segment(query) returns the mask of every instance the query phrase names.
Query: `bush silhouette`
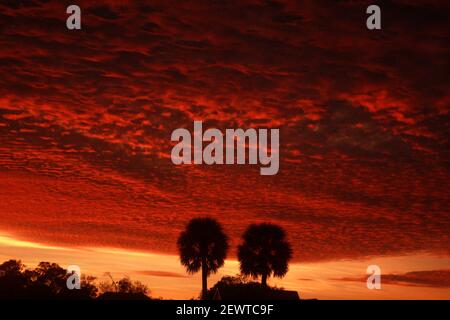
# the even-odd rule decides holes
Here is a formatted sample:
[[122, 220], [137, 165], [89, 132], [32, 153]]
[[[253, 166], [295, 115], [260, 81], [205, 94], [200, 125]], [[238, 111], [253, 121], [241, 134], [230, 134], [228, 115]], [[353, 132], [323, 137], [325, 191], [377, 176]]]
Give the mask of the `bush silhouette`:
[[207, 292], [206, 299], [211, 300], [298, 300], [300, 295], [295, 291], [286, 291], [282, 288], [266, 286], [261, 285], [259, 282], [249, 281], [243, 276], [225, 276], [219, 281]]
[[124, 277], [117, 282], [113, 280], [111, 275], [108, 272], [107, 275], [111, 278], [111, 282], [101, 282], [99, 285], [99, 290], [103, 293], [112, 292], [116, 293], [129, 294], [141, 294], [148, 295], [149, 291], [148, 287], [139, 281], [133, 281], [128, 277]]

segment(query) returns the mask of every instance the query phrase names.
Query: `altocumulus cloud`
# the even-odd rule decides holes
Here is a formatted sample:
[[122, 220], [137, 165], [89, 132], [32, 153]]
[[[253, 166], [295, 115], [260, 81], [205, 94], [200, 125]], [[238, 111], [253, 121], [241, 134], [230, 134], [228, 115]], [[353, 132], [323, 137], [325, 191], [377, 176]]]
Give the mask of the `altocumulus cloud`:
[[[83, 10], [83, 29], [77, 33], [66, 31], [64, 3], [45, 1], [1, 1], [0, 10], [0, 228], [27, 239], [75, 245], [110, 246], [175, 253], [176, 237], [188, 219], [205, 213], [220, 219], [235, 243], [248, 223], [256, 221], [273, 221], [285, 227], [294, 246], [295, 260], [312, 261], [422, 251], [448, 254], [449, 115], [448, 41], [445, 33], [449, 4], [426, 1], [392, 1], [384, 6], [382, 33], [367, 33], [362, 18], [367, 3], [348, 1], [331, 2], [303, 1], [257, 2], [253, 1], [184, 3], [161, 1], [126, 3], [122, 1], [76, 2]], [[194, 120], [203, 120], [205, 128], [280, 128], [280, 172], [269, 180], [249, 167], [174, 167], [170, 160], [170, 133], [176, 128], [189, 128]]]

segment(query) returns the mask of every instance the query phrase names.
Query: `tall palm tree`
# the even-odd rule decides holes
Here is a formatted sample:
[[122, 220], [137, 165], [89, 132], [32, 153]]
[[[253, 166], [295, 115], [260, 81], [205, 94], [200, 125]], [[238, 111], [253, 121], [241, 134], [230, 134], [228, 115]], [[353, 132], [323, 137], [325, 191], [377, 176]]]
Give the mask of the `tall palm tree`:
[[177, 242], [179, 251], [181, 264], [186, 267], [187, 272], [191, 274], [198, 272], [201, 267], [202, 273], [202, 298], [206, 297], [207, 287], [207, 277], [212, 273], [216, 273], [219, 268], [223, 266], [226, 256], [228, 248], [228, 238], [224, 233], [220, 224], [212, 218], [205, 217], [203, 218], [195, 218], [190, 221], [185, 229], [180, 235]]
[[249, 226], [242, 236], [243, 240], [242, 244], [238, 246], [238, 259], [240, 262], [240, 269], [242, 274], [251, 276], [255, 278], [261, 276], [261, 284], [267, 286], [267, 278], [272, 275], [276, 277], [284, 277], [288, 270], [288, 263], [292, 256], [292, 250], [290, 245], [286, 238], [286, 234], [282, 228], [276, 225], [268, 223], [254, 224]]

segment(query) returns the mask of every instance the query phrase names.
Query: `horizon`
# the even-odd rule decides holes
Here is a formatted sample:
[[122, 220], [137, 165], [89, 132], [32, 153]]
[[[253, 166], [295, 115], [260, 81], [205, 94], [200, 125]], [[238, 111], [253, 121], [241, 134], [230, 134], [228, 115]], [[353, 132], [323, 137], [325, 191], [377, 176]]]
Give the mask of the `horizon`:
[[[289, 273], [282, 279], [270, 277], [269, 285], [297, 291], [302, 299], [312, 299], [339, 300], [354, 299], [359, 300], [430, 299], [447, 300], [450, 293], [450, 282], [440, 274], [432, 275], [436, 271], [445, 271], [444, 276], [450, 276], [450, 269], [441, 269], [440, 266], [450, 266], [450, 259], [446, 256], [435, 256], [428, 254], [418, 254], [392, 257], [370, 257], [358, 260], [331, 261], [315, 263], [291, 263]], [[181, 265], [178, 256], [158, 253], [131, 251], [119, 248], [91, 248], [85, 247], [69, 248], [50, 246], [19, 240], [0, 234], [0, 262], [12, 259], [20, 260], [29, 268], [34, 268], [40, 261], [55, 262], [66, 268], [77, 260], [81, 268], [81, 275], [93, 275], [100, 281], [110, 280], [104, 273], [109, 271], [115, 280], [128, 276], [133, 280], [138, 280], [148, 286], [150, 297], [168, 299], [197, 299], [200, 293], [200, 274], [189, 275]], [[386, 266], [382, 274], [403, 277], [392, 281], [382, 281], [382, 290], [367, 290], [365, 267], [373, 263]], [[239, 262], [234, 259], [227, 259], [223, 268], [216, 274], [209, 277], [209, 287], [213, 286], [223, 276], [234, 276], [239, 274]], [[427, 268], [430, 273], [423, 277], [404, 277], [409, 272], [422, 271]], [[180, 279], [188, 283], [180, 287]]]

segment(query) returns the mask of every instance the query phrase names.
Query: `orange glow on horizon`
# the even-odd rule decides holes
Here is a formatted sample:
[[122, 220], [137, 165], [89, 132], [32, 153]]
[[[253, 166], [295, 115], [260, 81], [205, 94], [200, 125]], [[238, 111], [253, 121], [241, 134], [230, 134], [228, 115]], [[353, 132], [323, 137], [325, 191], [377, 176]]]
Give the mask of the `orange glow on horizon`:
[[[30, 268], [42, 261], [55, 262], [64, 267], [75, 264], [80, 266], [83, 273], [96, 276], [99, 281], [109, 281], [104, 272], [110, 272], [116, 279], [128, 275], [131, 279], [141, 281], [149, 287], [151, 296], [167, 299], [189, 299], [198, 297], [201, 280], [199, 274], [188, 275], [180, 264], [177, 256], [155, 253], [132, 251], [115, 248], [73, 248], [50, 246], [24, 241], [0, 234], [0, 262], [17, 257]], [[415, 255], [391, 257], [374, 257], [366, 260], [350, 261], [335, 261], [319, 263], [292, 263], [286, 277], [282, 279], [269, 279], [269, 284], [291, 290], [298, 291], [302, 299], [440, 299], [447, 299], [450, 293], [450, 287], [437, 288], [422, 286], [416, 286], [396, 284], [382, 284], [382, 290], [367, 290], [364, 281], [345, 281], [345, 279], [365, 277], [365, 268], [370, 264], [377, 264], [381, 266], [384, 273], [403, 273], [418, 269], [423, 270], [437, 270], [448, 267], [450, 259], [443, 257], [420, 254]], [[239, 273], [239, 263], [235, 260], [226, 260], [224, 267], [216, 274], [211, 276], [207, 281], [210, 287], [224, 275], [235, 275]]]

